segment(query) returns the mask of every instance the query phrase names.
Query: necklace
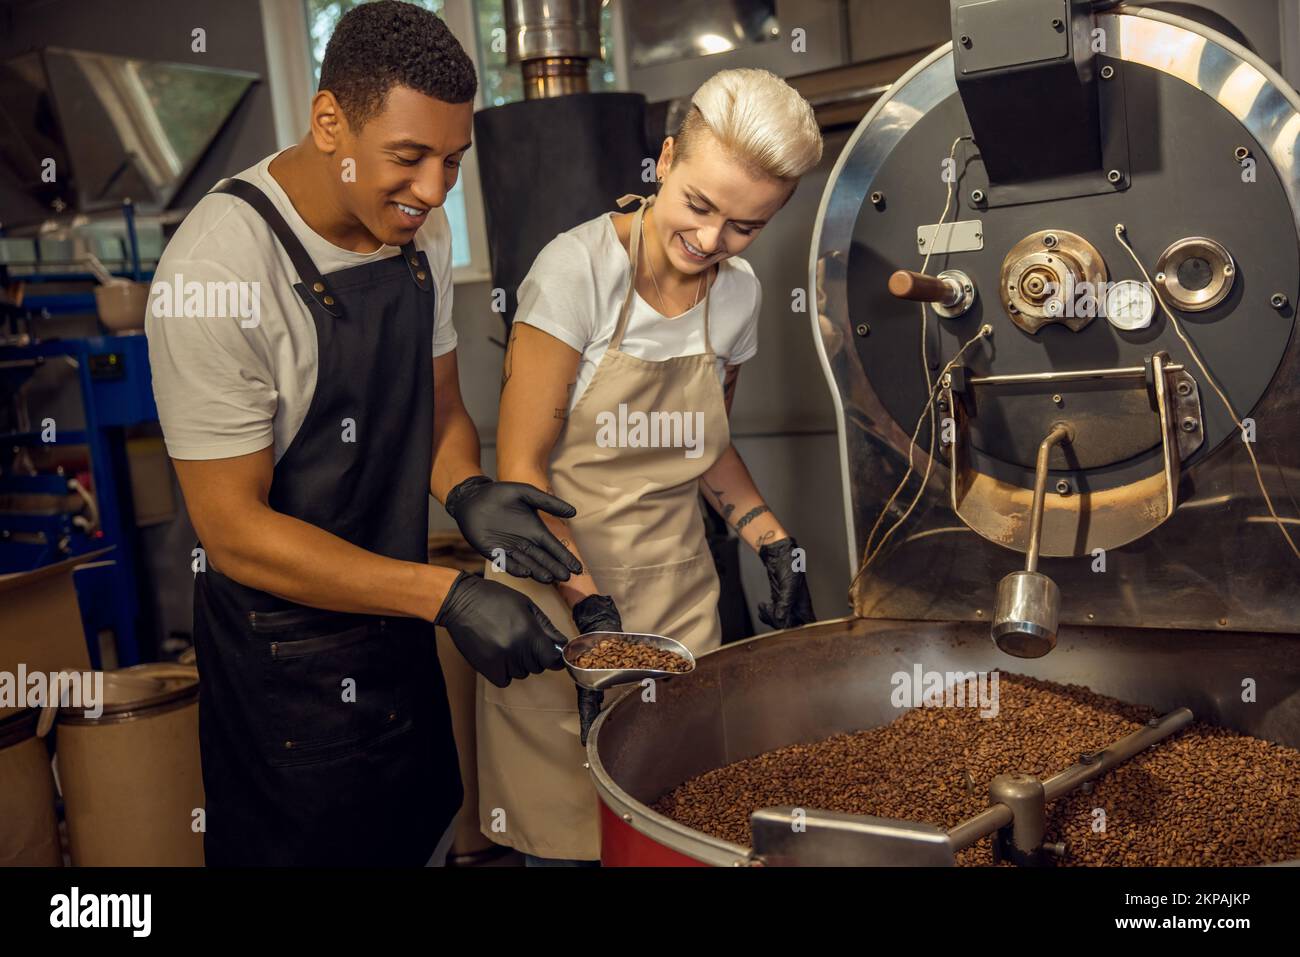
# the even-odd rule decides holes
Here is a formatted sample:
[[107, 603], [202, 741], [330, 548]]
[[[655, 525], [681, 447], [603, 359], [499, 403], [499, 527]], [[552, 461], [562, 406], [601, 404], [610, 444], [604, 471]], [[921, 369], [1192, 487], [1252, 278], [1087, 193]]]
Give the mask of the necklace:
[[[661, 310], [666, 311], [672, 311], [667, 308], [665, 299], [659, 287], [653, 266], [652, 258], [647, 247], [646, 252], [647, 262], [650, 268], [653, 283], [660, 302]], [[688, 310], [698, 304], [700, 291], [707, 271], [702, 273], [697, 285], [695, 296], [691, 305]], [[641, 236], [643, 241], [645, 240], [644, 219], [643, 215], [641, 226]]]

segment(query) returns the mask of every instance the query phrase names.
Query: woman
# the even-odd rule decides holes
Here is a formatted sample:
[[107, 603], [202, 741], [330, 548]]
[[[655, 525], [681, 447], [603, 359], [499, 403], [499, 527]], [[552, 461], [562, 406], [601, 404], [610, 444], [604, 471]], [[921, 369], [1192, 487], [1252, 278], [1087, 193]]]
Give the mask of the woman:
[[[528, 594], [566, 634], [623, 630], [669, 635], [700, 654], [720, 646], [719, 585], [698, 503], [699, 492], [760, 555], [768, 571], [773, 600], [759, 609], [764, 622], [781, 629], [814, 620], [803, 570], [803, 554], [761, 497], [730, 438], [728, 419], [741, 364], [755, 355], [761, 287], [741, 254], [789, 199], [801, 175], [818, 163], [823, 147], [811, 106], [781, 79], [765, 71], [744, 69], [720, 72], [698, 89], [677, 136], [665, 139], [657, 166], [659, 189], [634, 212], [604, 214], [558, 236], [542, 250], [522, 285], [505, 361], [498, 439], [498, 477], [544, 487], [577, 507], [570, 521], [542, 517], [584, 564], [583, 573], [553, 587], [519, 579], [489, 565], [488, 576]], [[502, 690], [479, 682], [480, 819], [485, 835], [523, 851], [530, 864], [593, 862], [599, 857], [598, 811], [580, 740], [573, 682], [556, 672]]]

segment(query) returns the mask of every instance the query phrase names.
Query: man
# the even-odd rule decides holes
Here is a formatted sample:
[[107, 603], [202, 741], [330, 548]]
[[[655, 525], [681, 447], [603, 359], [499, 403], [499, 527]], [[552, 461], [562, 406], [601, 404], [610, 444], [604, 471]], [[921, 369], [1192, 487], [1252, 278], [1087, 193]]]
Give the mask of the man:
[[469, 662], [497, 686], [560, 666], [560, 632], [528, 601], [504, 586], [427, 563], [428, 494], [437, 495], [480, 553], [505, 558], [509, 571], [544, 581], [563, 580], [582, 566], [540, 523], [536, 508], [567, 517], [573, 508], [529, 485], [493, 482], [480, 473], [478, 437], [459, 394], [453, 325], [450, 232], [442, 206], [471, 138], [476, 72], [442, 21], [414, 5], [385, 0], [357, 7], [342, 18], [326, 50], [306, 138], [218, 186], [183, 222], [159, 263], [147, 324], [156, 398], [164, 433], [202, 549], [196, 553], [195, 640], [201, 683], [200, 732], [206, 800], [205, 853], [210, 864], [424, 864], [463, 799], [432, 623], [443, 624]]

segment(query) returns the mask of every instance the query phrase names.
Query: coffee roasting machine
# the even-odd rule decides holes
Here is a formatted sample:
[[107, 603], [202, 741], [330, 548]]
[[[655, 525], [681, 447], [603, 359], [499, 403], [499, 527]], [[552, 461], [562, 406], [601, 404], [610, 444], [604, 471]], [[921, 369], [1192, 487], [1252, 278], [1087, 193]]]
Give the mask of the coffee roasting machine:
[[[986, 833], [1017, 864], [1047, 864], [1062, 849], [1042, 847], [1043, 818], [1052, 801], [1199, 719], [1292, 747], [1300, 746], [1300, 521], [1300, 351], [1294, 325], [1300, 286], [1300, 96], [1220, 22], [1163, 9], [1072, 0], [952, 0], [953, 41], [921, 60], [884, 94], [856, 129], [830, 175], [815, 226], [810, 267], [815, 339], [837, 408], [855, 617], [762, 636], [702, 657], [690, 678], [665, 682], [652, 706], [632, 694], [605, 711], [594, 728], [587, 752], [601, 807], [606, 864], [943, 864]], [[789, 807], [755, 811], [753, 850], [680, 825], [649, 808], [662, 794], [691, 777], [767, 750], [890, 723], [900, 713], [890, 705], [890, 675], [918, 663], [951, 672], [1003, 669], [1072, 684], [1158, 710], [1164, 718], [1042, 782], [1009, 767], [991, 786], [988, 811], [947, 831], [932, 825], [809, 811], [806, 833], [791, 834]], [[1240, 693], [1247, 678], [1258, 684], [1256, 701]]]

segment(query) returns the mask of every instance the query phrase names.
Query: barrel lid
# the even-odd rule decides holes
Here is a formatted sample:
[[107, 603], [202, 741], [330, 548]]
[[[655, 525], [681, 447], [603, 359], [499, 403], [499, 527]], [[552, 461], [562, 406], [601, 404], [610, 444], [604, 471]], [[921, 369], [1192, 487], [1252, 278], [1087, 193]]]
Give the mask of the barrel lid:
[[194, 666], [168, 663], [156, 663], [103, 672], [102, 715], [98, 718], [86, 717], [82, 706], [60, 708], [60, 722], [93, 723], [112, 716], [122, 717], [129, 713], [142, 712], [180, 702], [198, 695], [198, 671]]
[[40, 713], [39, 709], [31, 708], [25, 708], [0, 720], [0, 750], [16, 745], [29, 738], [35, 736]]

